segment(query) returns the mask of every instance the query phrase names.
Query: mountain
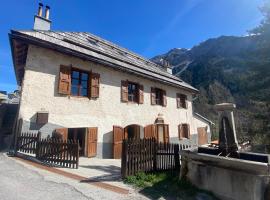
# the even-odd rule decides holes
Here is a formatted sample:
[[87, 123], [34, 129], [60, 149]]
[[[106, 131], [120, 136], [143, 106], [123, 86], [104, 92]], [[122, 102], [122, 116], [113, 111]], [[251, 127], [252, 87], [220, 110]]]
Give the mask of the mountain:
[[[235, 115], [238, 139], [243, 140], [250, 139], [254, 144], [266, 143], [270, 144], [270, 50], [270, 35], [257, 33], [241, 37], [231, 36], [223, 36], [213, 39], [209, 39], [190, 49], [175, 48], [164, 54], [152, 58], [152, 61], [159, 63], [161, 58], [169, 62], [173, 67], [173, 73], [200, 90], [200, 94], [194, 102], [194, 110], [207, 117], [217, 124], [217, 113], [213, 110], [213, 105], [224, 102], [231, 102], [237, 104], [237, 108]], [[216, 127], [214, 137], [218, 131], [218, 125]]]

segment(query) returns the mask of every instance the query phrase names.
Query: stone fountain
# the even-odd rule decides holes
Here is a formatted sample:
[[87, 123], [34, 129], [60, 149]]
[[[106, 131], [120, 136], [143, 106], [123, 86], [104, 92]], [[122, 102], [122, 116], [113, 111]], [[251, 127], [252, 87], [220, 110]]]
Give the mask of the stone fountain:
[[270, 160], [268, 154], [263, 154], [240, 152], [238, 150], [238, 144], [236, 135], [233, 111], [237, 107], [233, 104], [225, 103], [215, 105], [215, 109], [218, 111], [219, 119], [219, 143], [218, 147], [198, 147], [197, 149], [182, 151], [181, 156], [181, 170], [180, 177], [183, 179], [187, 179], [199, 188], [208, 190], [212, 192], [221, 199], [240, 200], [270, 200]]

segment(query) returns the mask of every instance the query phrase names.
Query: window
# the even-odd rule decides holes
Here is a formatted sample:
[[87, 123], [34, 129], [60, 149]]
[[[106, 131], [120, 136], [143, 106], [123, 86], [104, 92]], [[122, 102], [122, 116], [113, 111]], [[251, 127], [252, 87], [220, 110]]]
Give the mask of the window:
[[88, 95], [88, 88], [89, 88], [88, 84], [89, 80], [89, 76], [88, 72], [83, 71], [75, 69], [72, 69], [71, 74], [71, 94], [74, 96], [82, 96], [87, 97]]
[[167, 124], [156, 124], [157, 132], [157, 138], [158, 142], [164, 143], [168, 143], [169, 141], [169, 125]]
[[183, 94], [177, 94], [177, 108], [183, 108], [187, 109], [187, 96]]
[[163, 105], [163, 91], [160, 89], [156, 88], [155, 93], [156, 98], [155, 99], [157, 105]]
[[143, 85], [142, 85], [128, 81], [129, 80], [122, 80], [121, 83], [121, 98], [122, 102], [135, 102], [139, 104], [143, 104], [144, 100], [144, 89]]
[[138, 85], [134, 83], [130, 82], [128, 82], [128, 101], [131, 102], [138, 102], [138, 98], [139, 100], [138, 96], [139, 92], [138, 91]]
[[179, 133], [179, 138], [180, 140], [184, 138], [185, 138], [189, 139], [190, 137], [190, 129], [189, 124], [185, 124], [187, 123], [183, 124], [180, 124], [179, 127], [179, 131], [178, 129]]
[[166, 91], [161, 89], [152, 87], [151, 90], [151, 105], [159, 105], [166, 106], [167, 104], [166, 95]]

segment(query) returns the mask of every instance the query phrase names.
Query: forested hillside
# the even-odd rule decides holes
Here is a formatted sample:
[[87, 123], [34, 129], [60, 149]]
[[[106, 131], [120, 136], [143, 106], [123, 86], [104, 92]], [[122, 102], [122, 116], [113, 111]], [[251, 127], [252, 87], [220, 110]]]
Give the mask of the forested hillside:
[[249, 32], [248, 36], [222, 36], [218, 38], [210, 39], [195, 46], [191, 49], [172, 49], [167, 53], [153, 58], [152, 60], [158, 63], [162, 57], [174, 66], [173, 73], [200, 90], [200, 96], [194, 101], [195, 111], [196, 111], [217, 123], [217, 114], [213, 108], [214, 104], [225, 102], [232, 102], [237, 105], [236, 120], [237, 132], [239, 139], [251, 139], [254, 144], [270, 144], [270, 4], [267, 3], [261, 10], [265, 17], [259, 26]]

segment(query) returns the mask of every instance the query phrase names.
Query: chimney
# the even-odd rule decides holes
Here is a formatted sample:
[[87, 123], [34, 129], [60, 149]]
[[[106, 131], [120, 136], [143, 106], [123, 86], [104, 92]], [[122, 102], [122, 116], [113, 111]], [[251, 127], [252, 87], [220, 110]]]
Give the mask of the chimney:
[[46, 5], [45, 10], [45, 18], [43, 15], [43, 4], [41, 3], [39, 3], [38, 12], [38, 14], [34, 16], [34, 28], [32, 29], [37, 30], [47, 31], [50, 30], [51, 26], [51, 21], [49, 19], [49, 15], [50, 7]]
[[172, 74], [172, 67], [167, 60], [161, 58], [160, 60], [160, 64], [165, 68], [168, 73]]
[[45, 11], [45, 17], [48, 21], [49, 19], [49, 14], [50, 8], [47, 4], [46, 6]]
[[39, 3], [38, 14], [38, 16], [42, 17], [42, 13], [43, 5], [42, 3]]

